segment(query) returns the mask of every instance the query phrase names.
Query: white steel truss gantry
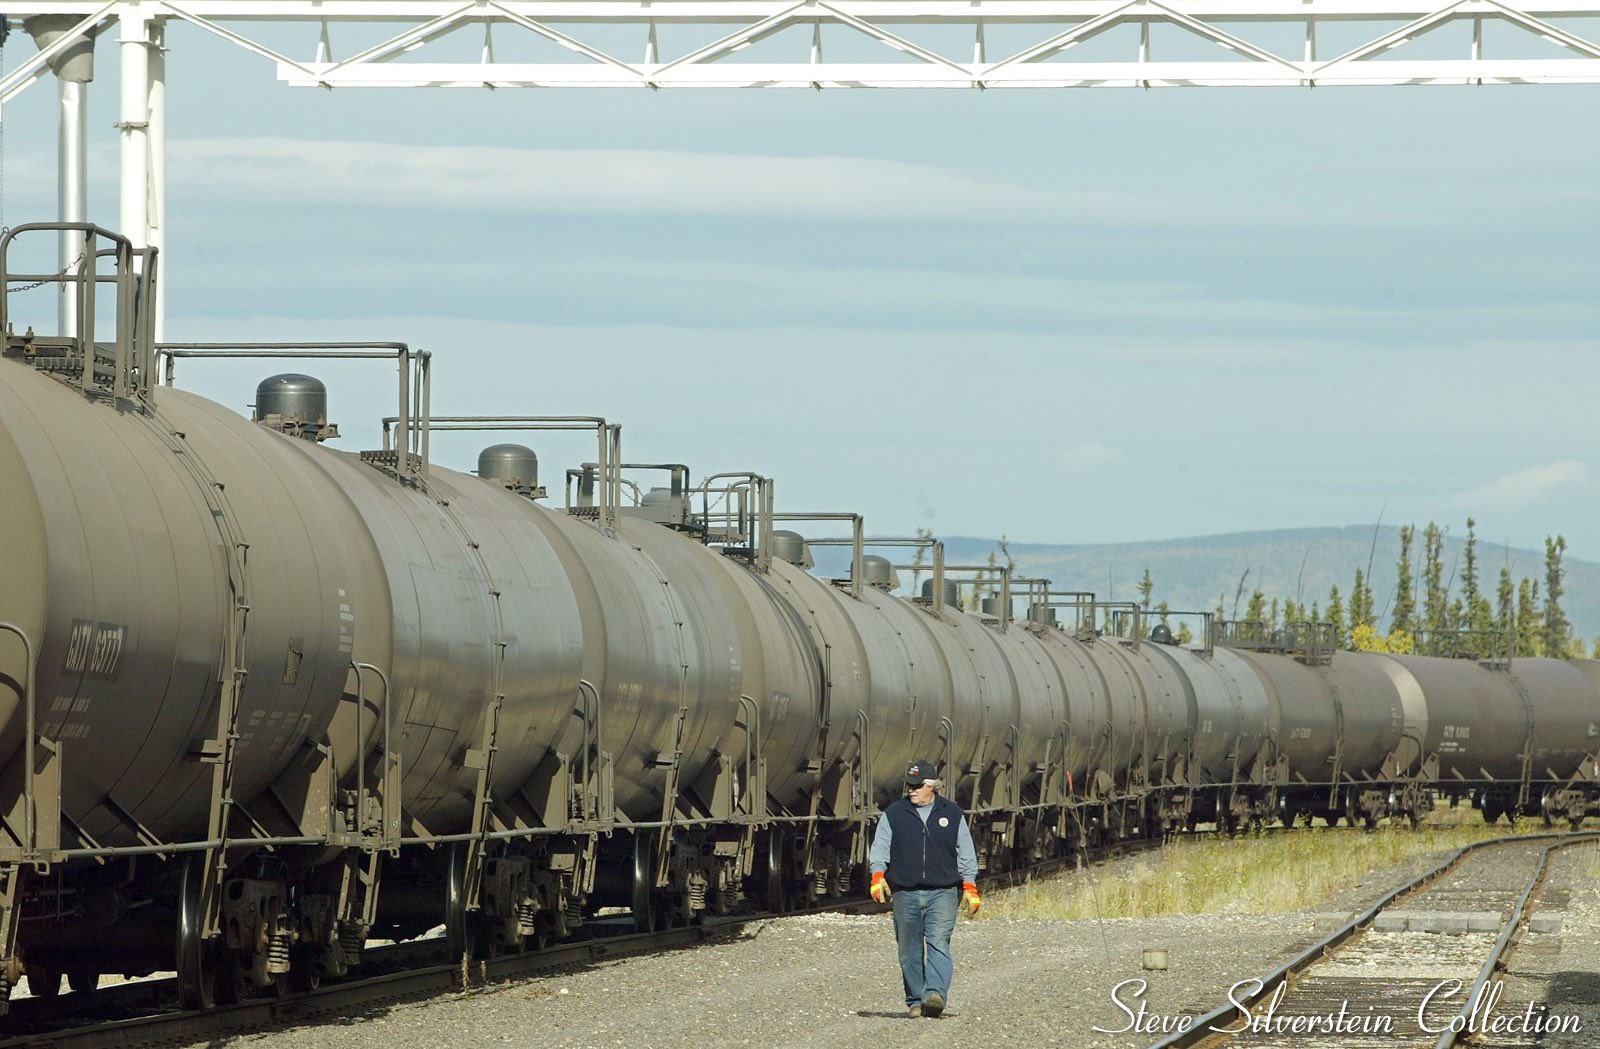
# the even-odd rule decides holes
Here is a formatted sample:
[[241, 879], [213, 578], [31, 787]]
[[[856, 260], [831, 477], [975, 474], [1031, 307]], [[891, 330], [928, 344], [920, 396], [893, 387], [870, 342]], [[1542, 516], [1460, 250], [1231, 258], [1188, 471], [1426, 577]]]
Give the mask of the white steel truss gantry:
[[[54, 68], [88, 37], [115, 37], [120, 60], [122, 228], [138, 245], [160, 244], [164, 203], [164, 60], [172, 26], [219, 38], [259, 57], [285, 85], [320, 87], [576, 87], [1005, 88], [1598, 83], [1600, 72], [1600, 0], [819, 0], [22, 0], [5, 11], [33, 35], [41, 49], [0, 80], [0, 107]], [[62, 156], [81, 155], [83, 91], [62, 75]], [[63, 164], [62, 213], [81, 205], [82, 186], [68, 186]]]

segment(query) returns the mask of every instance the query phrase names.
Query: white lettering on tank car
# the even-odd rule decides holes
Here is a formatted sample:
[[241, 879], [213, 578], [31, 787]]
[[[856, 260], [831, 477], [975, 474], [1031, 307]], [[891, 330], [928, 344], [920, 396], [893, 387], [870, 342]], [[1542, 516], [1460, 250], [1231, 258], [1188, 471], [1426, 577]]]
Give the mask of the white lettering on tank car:
[[91, 673], [100, 676], [111, 676], [114, 672], [121, 654], [126, 631], [125, 627], [105, 624], [97, 625], [94, 653], [89, 668]]
[[71, 673], [81, 673], [86, 667], [93, 640], [94, 626], [92, 621], [75, 619], [72, 624], [64, 666], [64, 670]]
[[127, 626], [120, 624], [75, 619], [71, 629], [64, 666], [64, 672], [82, 674], [103, 678], [114, 678], [126, 642]]

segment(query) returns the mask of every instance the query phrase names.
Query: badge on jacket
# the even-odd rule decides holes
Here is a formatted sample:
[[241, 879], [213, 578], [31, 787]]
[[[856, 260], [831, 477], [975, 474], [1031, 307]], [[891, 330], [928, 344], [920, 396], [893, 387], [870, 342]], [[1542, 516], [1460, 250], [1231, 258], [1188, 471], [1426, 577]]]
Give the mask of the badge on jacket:
[[949, 821], [948, 817], [940, 817], [939, 822], [940, 827], [947, 827], [950, 821]]

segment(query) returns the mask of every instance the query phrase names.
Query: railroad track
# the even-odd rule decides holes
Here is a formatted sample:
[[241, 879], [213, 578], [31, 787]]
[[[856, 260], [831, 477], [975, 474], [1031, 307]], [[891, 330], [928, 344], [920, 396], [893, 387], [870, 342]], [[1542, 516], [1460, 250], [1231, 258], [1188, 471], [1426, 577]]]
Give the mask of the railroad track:
[[1186, 1029], [1153, 1044], [1151, 1048], [1353, 1049], [1360, 1046], [1452, 1048], [1487, 1030], [1494, 1019], [1493, 979], [1525, 923], [1554, 851], [1600, 837], [1597, 833], [1522, 835], [1477, 843], [1461, 849], [1436, 868], [1383, 898], [1369, 910], [1307, 947], [1280, 969], [1235, 985], [1227, 1003], [1198, 1018]]
[[[825, 913], [878, 911], [883, 908], [860, 897], [825, 901], [800, 909], [705, 918], [701, 923], [649, 933], [633, 933], [630, 919], [597, 920], [582, 927], [583, 938], [522, 954], [497, 956], [467, 965], [445, 960], [444, 940], [436, 938], [369, 949], [364, 954], [360, 977], [326, 983], [314, 991], [256, 999], [203, 1011], [181, 1011], [175, 979], [167, 978], [108, 986], [86, 995], [72, 994], [53, 999], [23, 998], [12, 1000], [0, 1049], [130, 1049], [141, 1046], [183, 1044], [275, 1027], [330, 1021], [399, 1002], [450, 994], [560, 968], [592, 964], [612, 958], [672, 949], [736, 935], [747, 926], [776, 918]], [[1090, 851], [979, 879], [988, 892], [1085, 862], [1092, 863], [1161, 846], [1160, 839], [1131, 839]]]

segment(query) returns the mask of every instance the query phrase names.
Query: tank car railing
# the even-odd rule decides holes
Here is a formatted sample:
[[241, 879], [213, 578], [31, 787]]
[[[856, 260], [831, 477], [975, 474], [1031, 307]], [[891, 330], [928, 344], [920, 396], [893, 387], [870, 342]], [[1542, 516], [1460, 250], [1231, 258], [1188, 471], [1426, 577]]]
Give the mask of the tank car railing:
[[[382, 732], [383, 773], [380, 789], [379, 808], [380, 828], [374, 844], [375, 848], [397, 854], [400, 819], [398, 809], [401, 774], [400, 757], [391, 750], [391, 694], [389, 677], [382, 669], [371, 663], [351, 661], [349, 665], [356, 675], [357, 694], [356, 727], [357, 747], [365, 747], [364, 711], [366, 706], [364, 690], [364, 672], [371, 672], [377, 675], [382, 686], [383, 717]], [[366, 756], [363, 752], [356, 762], [357, 786], [357, 821], [355, 830], [364, 842], [368, 837], [365, 826], [368, 797], [365, 781]]]
[[[431, 352], [422, 350], [413, 351], [403, 342], [330, 342], [284, 343], [217, 342], [213, 343], [161, 343], [154, 348], [158, 358], [163, 358], [163, 385], [174, 386], [177, 358], [236, 359], [361, 359], [396, 360], [398, 367], [398, 405], [400, 416], [384, 420], [382, 457], [394, 456], [396, 473], [402, 478], [415, 474], [426, 479], [429, 459], [428, 435], [431, 406]], [[393, 450], [390, 446], [390, 426], [400, 422], [405, 438]]]
[[[893, 571], [905, 570], [914, 572], [912, 601], [916, 601], [915, 584], [917, 573], [928, 571], [932, 572], [934, 591], [942, 594], [947, 570], [943, 542], [927, 536], [865, 536], [863, 523], [850, 538], [827, 537], [805, 540], [809, 546], [851, 546], [853, 555], [851, 572], [852, 592], [859, 594], [858, 579], [864, 582], [866, 550], [870, 548], [899, 548], [932, 549], [934, 562], [930, 565], [916, 564], [890, 565]], [[942, 602], [931, 602], [931, 610], [936, 618], [942, 618]], [[783, 515], [783, 520], [791, 519], [791, 515]]]
[[999, 582], [997, 619], [1002, 630], [1008, 627], [1011, 620], [1012, 590], [1012, 570], [1008, 567], [983, 564], [953, 565], [948, 564], [944, 566], [947, 574], [952, 572], [963, 573], [968, 572], [979, 573], [969, 578], [954, 579], [959, 597], [962, 586], [972, 586], [976, 595], [978, 587], [993, 588], [995, 583]]
[[[621, 426], [598, 416], [430, 416], [422, 424], [425, 437], [433, 431], [479, 431], [502, 432], [527, 431], [556, 431], [595, 432], [597, 437], [597, 463], [585, 465], [597, 472], [599, 481], [597, 517], [602, 527], [614, 529], [621, 500]], [[571, 480], [579, 474], [569, 470], [565, 507], [570, 513], [575, 509], [590, 509], [593, 504], [580, 502], [575, 508], [571, 496]], [[385, 450], [389, 444], [391, 429], [402, 421], [396, 417], [386, 417], [382, 420]], [[580, 500], [593, 497], [594, 493], [580, 486]], [[589, 472], [591, 482], [597, 473]]]
[[1498, 630], [1442, 629], [1433, 631], [1420, 630], [1415, 634], [1414, 650], [1415, 654], [1457, 659], [1474, 659], [1487, 669], [1509, 670], [1515, 651], [1515, 637], [1512, 632]]
[[[1136, 602], [1097, 601], [1092, 603], [1091, 608], [1105, 610], [1108, 633], [1117, 639], [1128, 642], [1128, 646], [1135, 651], [1139, 650], [1143, 633], [1143, 623], [1147, 610]], [[1122, 633], [1127, 628], [1132, 628], [1128, 634]]]
[[[617, 485], [619, 508], [621, 498], [620, 493], [623, 488], [630, 489], [633, 495], [632, 507], [643, 506], [645, 493], [641, 485], [631, 479], [621, 476], [621, 471], [660, 471], [669, 473], [669, 492], [675, 500], [687, 501], [689, 466], [679, 463], [637, 463], [617, 462], [615, 467], [618, 472]], [[581, 469], [569, 469], [566, 474], [568, 487], [575, 480], [582, 480], [586, 472], [591, 474], [599, 468], [599, 463], [587, 462], [580, 465]], [[686, 520], [688, 515], [686, 506], [682, 511]], [[615, 457], [620, 458], [620, 449]]]
[[[702, 496], [702, 519], [705, 525], [705, 542], [716, 542], [726, 547], [748, 548], [752, 558], [759, 570], [765, 572], [770, 568], [774, 509], [774, 483], [772, 479], [752, 472], [738, 471], [709, 475], [694, 491]], [[723, 533], [717, 538], [711, 530], [712, 513], [711, 498], [713, 494], [722, 494]], [[714, 487], [712, 481], [731, 480], [730, 484]]]
[[43, 854], [55, 851], [59, 843], [59, 789], [52, 798], [54, 814], [53, 832], [41, 842], [37, 784], [37, 749], [42, 742], [54, 750], [54, 746], [39, 738], [37, 729], [36, 675], [35, 660], [37, 650], [27, 632], [16, 624], [0, 621], [0, 631], [15, 635], [22, 645], [25, 663], [22, 696], [24, 711], [24, 767], [22, 829], [19, 860], [24, 863], [46, 864], [52, 857]]
[[[774, 522], [817, 522], [846, 521], [851, 523], [852, 535], [849, 542], [852, 547], [852, 559], [849, 591], [852, 597], [860, 598], [864, 582], [864, 544], [865, 540], [864, 519], [861, 514], [830, 512], [786, 512], [773, 514]], [[833, 540], [807, 538], [807, 543], [813, 545], [841, 545]]]
[[1341, 640], [1338, 632], [1332, 623], [1300, 620], [1288, 623], [1279, 629], [1262, 620], [1240, 620], [1222, 619], [1218, 627], [1218, 644], [1224, 647], [1285, 654], [1309, 665], [1326, 665], [1340, 646]]
[[[751, 696], [742, 694], [736, 698], [745, 719], [744, 767], [745, 771], [743, 796], [745, 815], [749, 822], [763, 822], [766, 815], [766, 787], [765, 766], [760, 754], [761, 748], [761, 723], [759, 706]], [[739, 809], [739, 800], [735, 801], [735, 810]]]
[[1074, 631], [1080, 640], [1091, 641], [1096, 634], [1095, 611], [1096, 592], [1046, 589], [1041, 595], [1043, 599], [1040, 603], [1043, 609], [1073, 609], [1075, 613]]
[[[113, 398], [149, 400], [156, 371], [154, 353], [154, 304], [158, 265], [156, 248], [136, 248], [128, 238], [92, 223], [55, 223], [22, 224], [0, 235], [0, 329], [10, 340], [13, 321], [10, 294], [52, 284], [76, 287], [75, 313], [55, 338], [27, 335], [22, 338], [23, 353], [38, 364], [56, 355], [38, 350], [63, 349], [70, 355], [61, 361], [69, 365], [71, 352], [80, 355], [78, 382], [84, 393], [96, 393], [107, 378]], [[12, 242], [21, 234], [41, 231], [83, 234], [84, 250], [74, 261], [55, 273], [15, 273], [10, 270], [9, 255]], [[102, 373], [95, 340], [99, 288], [103, 284], [115, 285], [115, 330], [109, 375]], [[100, 259], [113, 259], [114, 271], [103, 275], [97, 271]], [[109, 248], [97, 247], [101, 239], [111, 243]], [[30, 282], [14, 289], [11, 281]]]
[[[955, 727], [952, 719], [946, 716], [941, 716], [939, 720], [940, 728], [939, 738], [942, 745], [939, 767], [948, 771], [952, 769], [952, 756], [955, 751]], [[948, 786], [948, 793], [954, 796], [957, 784], [963, 776], [953, 776]]]
[[[1216, 643], [1216, 616], [1214, 611], [1196, 610], [1178, 610], [1168, 609], [1157, 613], [1165, 626], [1167, 618], [1176, 617], [1182, 619], [1200, 619], [1202, 626], [1202, 638], [1200, 649], [1191, 649], [1209, 660], [1214, 654]], [[1175, 639], [1172, 644], [1178, 644]]]
[[615, 822], [615, 808], [611, 801], [612, 783], [609, 760], [602, 749], [603, 733], [603, 706], [597, 688], [587, 680], [579, 679], [579, 690], [582, 703], [581, 714], [584, 721], [584, 740], [581, 771], [584, 795], [580, 816], [583, 823], [595, 822], [602, 829], [609, 829]]

